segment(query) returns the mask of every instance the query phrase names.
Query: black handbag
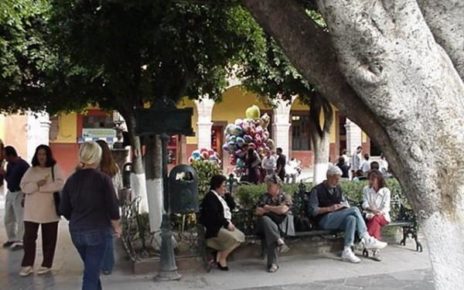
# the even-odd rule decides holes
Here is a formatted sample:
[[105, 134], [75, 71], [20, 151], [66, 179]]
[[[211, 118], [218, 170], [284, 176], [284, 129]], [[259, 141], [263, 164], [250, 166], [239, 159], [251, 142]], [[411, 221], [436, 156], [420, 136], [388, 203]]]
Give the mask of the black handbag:
[[[61, 196], [59, 191], [55, 192], [53, 192], [54, 203], [55, 205], [56, 214], [59, 216], [61, 216], [60, 209], [60, 204]], [[51, 169], [52, 171], [52, 177], [53, 183], [55, 180], [54, 171], [54, 167], [53, 165]]]

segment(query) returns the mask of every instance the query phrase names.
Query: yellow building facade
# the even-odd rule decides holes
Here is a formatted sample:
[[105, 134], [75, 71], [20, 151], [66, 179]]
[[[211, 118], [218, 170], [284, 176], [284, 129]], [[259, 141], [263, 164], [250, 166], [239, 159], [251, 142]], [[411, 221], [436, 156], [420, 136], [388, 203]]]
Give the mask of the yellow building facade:
[[[246, 90], [241, 85], [236, 85], [227, 89], [223, 94], [221, 101], [215, 102], [207, 97], [197, 100], [184, 99], [178, 103], [178, 107], [183, 108], [189, 107], [193, 109], [192, 124], [196, 135], [191, 137], [173, 136], [169, 145], [174, 164], [187, 163], [192, 151], [201, 148], [211, 148], [218, 152], [223, 160], [225, 173], [231, 172], [228, 153], [222, 150], [222, 146], [225, 140], [224, 130], [228, 124], [234, 123], [236, 119], [243, 119], [247, 108], [256, 104], [260, 109], [262, 114], [266, 113], [272, 118], [268, 130], [277, 147], [281, 147], [289, 159], [293, 157], [302, 161], [303, 167], [311, 167], [313, 154], [309, 138], [309, 108], [296, 98], [290, 102], [275, 100], [272, 106], [265, 102], [263, 98]], [[73, 171], [78, 161], [78, 144], [88, 139], [89, 132], [98, 133], [111, 144], [115, 137], [115, 115], [111, 112], [105, 112], [97, 108], [90, 108], [84, 113], [75, 113], [63, 114], [47, 119], [38, 119], [30, 115], [0, 116], [0, 136], [5, 144], [15, 146], [24, 158], [31, 159], [36, 145], [49, 143], [59, 163], [68, 174]], [[348, 153], [361, 144], [364, 148], [364, 152], [370, 152], [370, 143], [366, 135], [356, 126], [342, 115], [335, 108], [334, 113], [334, 120], [330, 133], [330, 161], [335, 161], [342, 149], [348, 149]]]

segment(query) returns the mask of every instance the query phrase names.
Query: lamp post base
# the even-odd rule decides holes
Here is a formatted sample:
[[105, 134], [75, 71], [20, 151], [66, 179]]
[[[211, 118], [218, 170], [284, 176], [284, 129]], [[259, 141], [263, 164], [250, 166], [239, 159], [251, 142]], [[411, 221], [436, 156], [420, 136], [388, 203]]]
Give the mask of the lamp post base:
[[182, 277], [177, 271], [176, 261], [175, 260], [174, 249], [172, 243], [172, 232], [170, 226], [170, 219], [168, 214], [164, 214], [161, 227], [161, 236], [162, 240], [161, 247], [160, 266], [160, 271], [155, 278], [156, 281], [167, 281], [178, 280]]
[[175, 270], [171, 271], [163, 271], [159, 272], [157, 276], [154, 277], [154, 280], [157, 281], [171, 281], [180, 280], [182, 276], [176, 271], [178, 270]]

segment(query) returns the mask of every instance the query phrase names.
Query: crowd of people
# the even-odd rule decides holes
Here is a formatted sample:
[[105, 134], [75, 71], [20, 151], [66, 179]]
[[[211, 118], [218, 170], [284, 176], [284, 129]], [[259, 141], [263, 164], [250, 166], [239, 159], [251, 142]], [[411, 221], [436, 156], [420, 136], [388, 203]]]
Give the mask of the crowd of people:
[[[301, 175], [302, 171], [301, 161], [294, 158], [288, 159], [283, 153], [281, 148], [277, 148], [275, 153], [271, 150], [267, 150], [264, 157], [261, 159], [259, 154], [254, 149], [249, 148], [244, 156], [246, 170], [244, 175], [241, 180], [256, 184], [265, 182], [265, 177], [274, 173], [278, 175], [284, 183], [296, 183], [297, 177]], [[355, 180], [366, 180], [368, 173], [371, 169], [376, 169], [380, 171], [385, 178], [391, 176], [388, 169], [388, 163], [382, 153], [379, 161], [372, 161], [368, 153], [363, 154], [361, 146], [358, 146], [350, 158], [346, 149], [342, 150], [341, 155], [333, 165], [339, 167], [342, 172], [341, 178]]]
[[371, 161], [369, 153], [362, 153], [362, 147], [358, 146], [355, 153], [352, 154], [351, 159], [347, 156], [347, 151], [342, 149], [342, 153], [335, 165], [341, 169], [342, 173], [342, 178], [349, 178], [353, 180], [360, 180], [367, 179], [369, 171], [373, 169], [376, 169], [380, 171], [384, 177], [390, 177], [388, 163], [382, 153], [379, 161]]
[[[19, 276], [26, 277], [36, 272], [39, 276], [51, 272], [57, 243], [58, 223], [62, 215], [69, 221], [69, 230], [72, 241], [82, 259], [84, 266], [82, 289], [101, 289], [100, 273], [110, 275], [114, 264], [114, 237], [121, 236], [121, 227], [119, 221], [119, 207], [117, 199], [117, 191], [122, 188], [122, 179], [119, 168], [115, 162], [107, 143], [103, 141], [85, 142], [81, 147], [79, 153], [79, 162], [74, 173], [65, 181], [64, 174], [57, 163], [49, 146], [40, 144], [36, 149], [30, 165], [20, 157], [13, 146], [5, 146], [0, 142], [0, 158], [8, 163], [5, 170], [3, 164], [0, 168], [1, 180], [5, 179], [7, 183], [4, 220], [7, 238], [2, 247], [13, 251], [23, 249], [23, 258], [19, 270]], [[40, 267], [35, 271], [34, 266], [36, 255], [36, 243], [39, 227], [41, 230], [43, 259]]]
[[275, 174], [281, 178], [281, 180], [287, 183], [295, 183], [298, 176], [301, 172], [300, 162], [294, 158], [288, 161], [286, 156], [283, 153], [282, 148], [277, 148], [275, 153], [271, 150], [267, 150], [262, 160], [256, 150], [249, 148], [244, 156], [246, 173], [244, 177], [243, 175], [241, 180], [256, 184], [265, 182], [266, 176], [269, 175]]
[[[65, 180], [63, 173], [53, 156], [52, 150], [46, 145], [40, 145], [36, 149], [30, 165], [17, 154], [15, 148], [0, 143], [0, 158], [8, 163], [5, 170], [0, 166], [0, 174], [7, 182], [4, 222], [7, 238], [2, 247], [14, 250], [25, 249], [18, 275], [25, 277], [33, 274], [36, 254], [37, 231], [41, 228], [43, 261], [35, 273], [42, 275], [49, 273], [52, 269], [57, 240], [58, 224], [61, 215], [68, 220], [71, 239], [84, 264], [82, 289], [101, 289], [100, 274], [111, 274], [114, 264], [114, 238], [120, 237], [121, 231], [117, 193], [123, 187], [120, 170], [113, 158], [108, 144], [103, 141], [82, 143], [79, 153], [80, 162], [71, 176]], [[345, 231], [342, 259], [354, 263], [362, 261], [352, 251], [357, 236], [363, 248], [373, 251], [373, 256], [380, 260], [379, 250], [388, 245], [381, 241], [381, 228], [390, 222], [390, 191], [385, 185], [384, 178], [388, 171], [388, 165], [384, 159], [380, 162], [369, 162], [369, 155], [365, 153], [362, 161], [362, 150], [360, 146], [350, 160], [344, 151], [336, 166], [330, 165], [325, 180], [310, 191], [307, 205], [308, 213], [321, 229]], [[282, 190], [284, 180], [295, 182], [296, 178], [299, 164], [294, 158], [288, 163], [280, 147], [275, 157], [270, 150], [262, 160], [253, 150], [249, 150], [246, 157], [248, 176], [251, 182], [257, 183], [262, 177], [268, 188], [255, 206], [256, 232], [262, 239], [262, 250], [267, 259], [266, 270], [273, 273], [279, 269], [278, 254], [289, 250], [284, 238], [295, 234], [292, 211], [292, 198]], [[230, 254], [245, 241], [245, 236], [232, 222], [233, 210], [236, 206], [233, 196], [227, 192], [226, 177], [217, 174], [210, 180], [210, 190], [201, 202], [200, 222], [206, 227], [207, 245], [216, 251], [214, 261], [219, 270], [228, 271], [227, 260]], [[340, 178], [351, 176], [355, 179], [366, 178], [369, 182], [363, 190], [362, 211], [349, 205], [339, 184]]]

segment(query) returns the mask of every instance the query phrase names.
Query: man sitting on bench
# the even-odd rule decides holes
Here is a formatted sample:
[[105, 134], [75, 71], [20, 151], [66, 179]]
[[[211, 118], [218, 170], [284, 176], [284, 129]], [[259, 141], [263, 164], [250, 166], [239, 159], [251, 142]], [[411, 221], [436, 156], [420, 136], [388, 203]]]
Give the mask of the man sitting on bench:
[[351, 248], [354, 243], [355, 235], [356, 231], [361, 239], [362, 246], [367, 249], [381, 249], [386, 247], [387, 243], [379, 241], [368, 234], [365, 222], [358, 207], [350, 207], [339, 185], [339, 181], [342, 174], [341, 170], [335, 166], [329, 166], [327, 173], [327, 179], [313, 188], [311, 191], [309, 201], [309, 213], [314, 216], [320, 228], [328, 230], [342, 230], [345, 232], [344, 239], [344, 249], [342, 255], [342, 259], [353, 263], [358, 263], [362, 260], [355, 256]]

